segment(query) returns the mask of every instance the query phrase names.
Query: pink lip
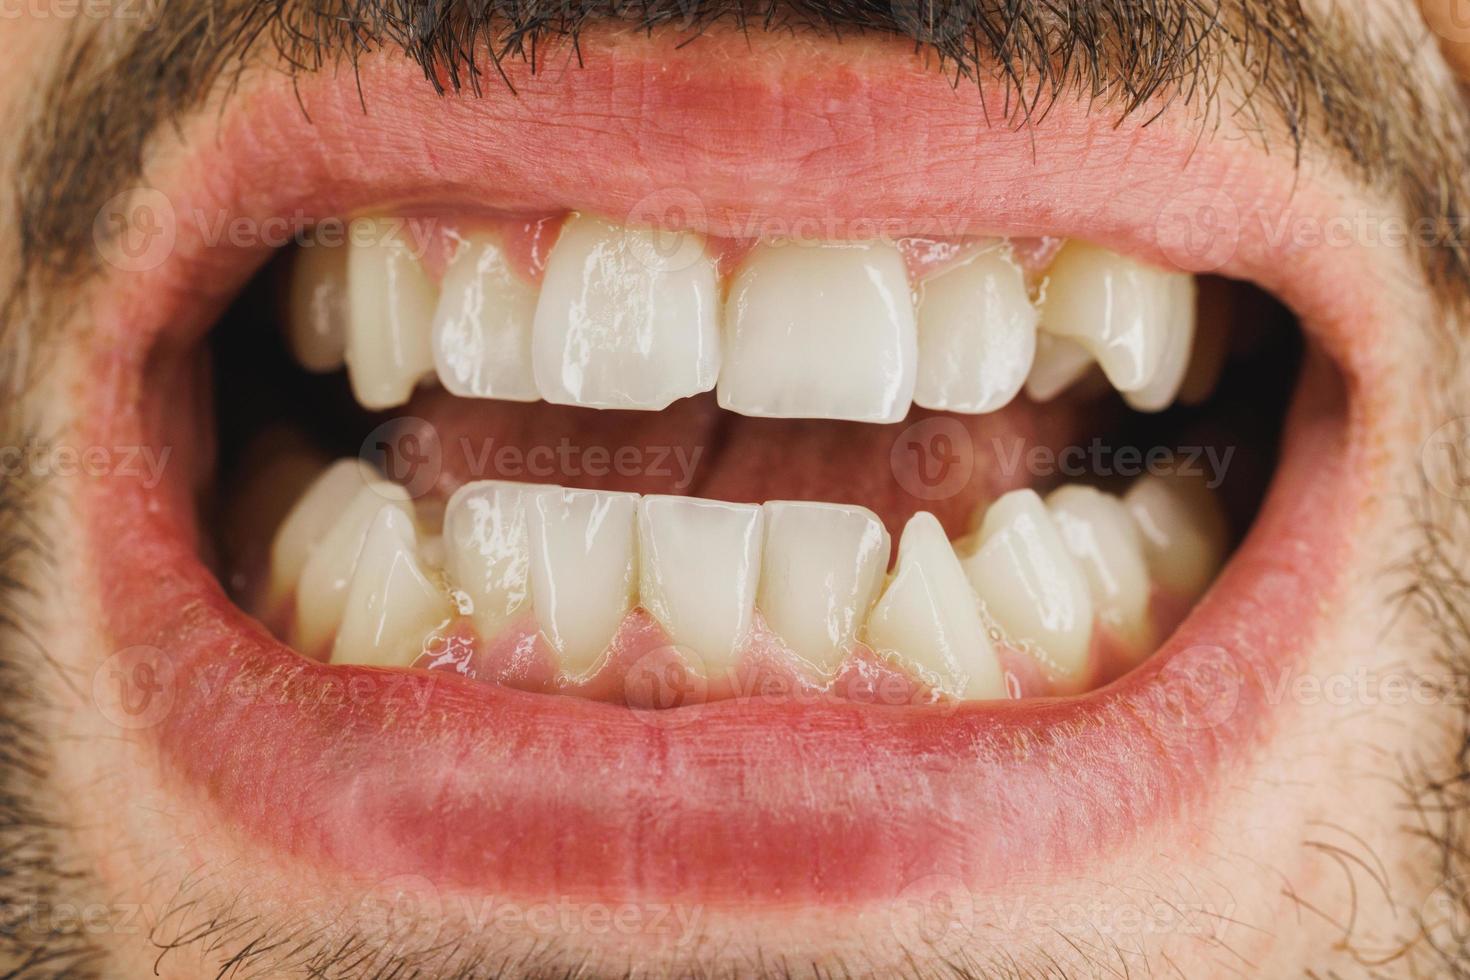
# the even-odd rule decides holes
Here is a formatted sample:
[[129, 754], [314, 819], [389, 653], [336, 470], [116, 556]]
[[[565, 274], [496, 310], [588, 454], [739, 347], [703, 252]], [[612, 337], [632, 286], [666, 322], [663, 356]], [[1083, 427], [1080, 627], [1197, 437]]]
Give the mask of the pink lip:
[[[526, 694], [438, 674], [326, 666], [301, 659], [233, 606], [197, 557], [186, 488], [178, 466], [158, 489], [118, 475], [90, 482], [80, 504], [105, 631], [115, 649], [145, 645], [164, 651], [172, 707], [136, 736], [156, 748], [161, 778], [286, 859], [368, 875], [421, 874], [439, 885], [513, 896], [675, 900], [843, 903], [889, 898], [926, 873], [945, 873], [986, 888], [1022, 872], [1033, 879], [1064, 874], [1209, 804], [1222, 772], [1263, 749], [1277, 716], [1272, 682], [1300, 665], [1334, 597], [1371, 472], [1335, 373], [1316, 360], [1291, 415], [1282, 466], [1258, 523], [1210, 594], [1148, 665], [1085, 697], [994, 704], [889, 707], [742, 699], [655, 715], [587, 701]], [[676, 54], [627, 39], [587, 50], [587, 70], [514, 75], [519, 94], [438, 101], [402, 64], [366, 64], [362, 83], [372, 115], [362, 115], [350, 77], [305, 86], [308, 125], [287, 88], [251, 93], [228, 114], [222, 135], [158, 176], [179, 219], [174, 253], [154, 270], [118, 277], [97, 309], [98, 341], [86, 396], [88, 439], [103, 445], [185, 443], [161, 378], [266, 253], [255, 243], [211, 244], [191, 215], [338, 215], [384, 202], [471, 200], [493, 208], [589, 208], [620, 216], [668, 186], [698, 188], [702, 211], [691, 223], [717, 234], [800, 217], [840, 228], [865, 215], [915, 222], [946, 216], [1011, 235], [1067, 234], [1167, 262], [1175, 250], [1154, 240], [1159, 204], [1209, 188], [1238, 201], [1241, 234], [1222, 271], [1261, 282], [1295, 307], [1353, 384], [1372, 374], [1377, 305], [1369, 255], [1296, 253], [1252, 233], [1254, 215], [1331, 215], [1333, 197], [1304, 186], [1288, 201], [1290, 173], [1243, 163], [1166, 129], [1116, 129], [1061, 106], [1033, 134], [985, 127], [977, 99], [888, 48], [727, 63], [697, 45]]]

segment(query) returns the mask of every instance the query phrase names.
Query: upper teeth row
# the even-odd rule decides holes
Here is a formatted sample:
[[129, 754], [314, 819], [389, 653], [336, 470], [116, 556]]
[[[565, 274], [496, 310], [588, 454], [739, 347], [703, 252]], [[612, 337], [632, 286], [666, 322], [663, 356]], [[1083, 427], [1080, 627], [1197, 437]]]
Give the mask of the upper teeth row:
[[444, 510], [442, 538], [422, 527], [407, 494], [353, 459], [333, 465], [306, 491], [275, 536], [263, 614], [288, 619], [297, 648], [342, 662], [408, 666], [424, 651], [427, 638], [459, 614], [469, 616], [482, 640], [492, 640], [530, 614], [569, 677], [594, 675], [626, 615], [639, 604], [711, 673], [735, 667], [757, 612], [795, 657], [830, 679], [859, 641], [941, 691], [965, 698], [1004, 697], [1006, 689], [993, 636], [1036, 658], [1050, 677], [1065, 685], [1085, 676], [1097, 624], [1132, 658], [1142, 657], [1157, 639], [1149, 602], [1155, 585], [1175, 599], [1192, 599], [1204, 590], [1224, 552], [1223, 525], [1210, 493], [1196, 482], [1145, 476], [1122, 499], [1074, 484], [1054, 491], [1045, 501], [1031, 490], [1012, 491], [984, 510], [975, 536], [952, 546], [933, 515], [920, 512], [904, 529], [893, 574], [889, 575], [890, 539], [878, 517], [860, 507], [785, 500], [758, 505], [484, 481], [461, 487]]
[[1096, 365], [1135, 408], [1153, 411], [1174, 401], [1190, 365], [1195, 331], [1194, 278], [1162, 271], [1085, 243], [1069, 242], [1058, 255], [1034, 304], [1023, 273], [1001, 241], [912, 284], [900, 249], [887, 243], [757, 244], [724, 283], [702, 240], [690, 234], [671, 250], [660, 233], [573, 214], [561, 229], [539, 288], [513, 269], [503, 241], [491, 232], [465, 235], [436, 286], [401, 235], [385, 222], [359, 218], [347, 248], [303, 248], [290, 290], [290, 338], [298, 360], [313, 370], [334, 370], [345, 361], [356, 397], [366, 408], [383, 409], [406, 403], [419, 381], [434, 377], [458, 396], [656, 411], [681, 398], [716, 389], [721, 407], [746, 415], [893, 422], [905, 417], [910, 405], [975, 414], [1003, 408], [1024, 387], [1038, 401], [1052, 397]]

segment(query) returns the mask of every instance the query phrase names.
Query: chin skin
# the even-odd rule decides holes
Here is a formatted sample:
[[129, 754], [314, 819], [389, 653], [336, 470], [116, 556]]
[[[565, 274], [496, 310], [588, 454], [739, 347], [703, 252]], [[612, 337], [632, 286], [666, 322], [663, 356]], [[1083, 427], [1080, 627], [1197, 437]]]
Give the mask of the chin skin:
[[[597, 907], [560, 900], [551, 884], [541, 901], [509, 903], [471, 889], [442, 890], [413, 875], [373, 881], [282, 860], [258, 841], [237, 834], [175, 784], [160, 783], [157, 747], [123, 726], [104, 695], [107, 647], [97, 597], [62, 585], [91, 579], [72, 519], [80, 481], [63, 482], [45, 522], [54, 537], [53, 565], [33, 582], [43, 599], [40, 643], [58, 668], [37, 667], [35, 681], [48, 708], [38, 719], [49, 754], [44, 806], [56, 815], [63, 865], [85, 873], [62, 892], [105, 957], [104, 975], [185, 978], [213, 975], [234, 955], [249, 966], [284, 961], [303, 974], [308, 963], [290, 958], [298, 943], [327, 948], [354, 943], [342, 959], [429, 948], [415, 962], [428, 976], [446, 975], [483, 949], [482, 964], [538, 963], [549, 947], [592, 974], [741, 973], [758, 961], [804, 975], [842, 966], [856, 975], [965, 965], [986, 976], [1060, 967], [1072, 974], [1215, 976], [1361, 975], [1373, 963], [1392, 976], [1421, 954], [1421, 919], [1445, 912], [1439, 848], [1419, 832], [1439, 825], [1414, 811], [1416, 775], [1444, 771], [1455, 755], [1461, 712], [1435, 636], [1417, 607], [1397, 600], [1422, 541], [1423, 447], [1431, 432], [1456, 413], [1411, 400], [1432, 357], [1427, 332], [1404, 330], [1401, 343], [1380, 352], [1375, 388], [1348, 393], [1362, 442], [1368, 505], [1354, 520], [1346, 557], [1350, 571], [1299, 671], [1263, 678], [1275, 717], [1269, 738], [1247, 759], [1218, 774], [1209, 806], [1173, 814], [1160, 833], [1122, 851], [1104, 850], [1064, 878], [1020, 875], [983, 893], [944, 877], [923, 879], [893, 900], [849, 906], [785, 906], [777, 896], [757, 896], [745, 907], [678, 906], [653, 893], [616, 894]], [[1385, 249], [1381, 260], [1406, 324], [1440, 319], [1407, 255]], [[85, 358], [73, 347], [52, 362], [34, 403], [53, 407], [79, 404]], [[1456, 501], [1429, 489], [1429, 515], [1453, 519]], [[35, 51], [51, 26], [28, 23]], [[56, 424], [73, 434], [75, 421], [57, 413]]]

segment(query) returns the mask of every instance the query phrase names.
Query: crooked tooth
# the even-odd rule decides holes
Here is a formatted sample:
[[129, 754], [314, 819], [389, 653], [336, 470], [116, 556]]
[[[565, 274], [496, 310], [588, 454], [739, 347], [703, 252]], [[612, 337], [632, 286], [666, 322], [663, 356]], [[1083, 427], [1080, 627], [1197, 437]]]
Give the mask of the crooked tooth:
[[539, 291], [511, 268], [498, 238], [488, 234], [469, 234], [461, 244], [443, 277], [432, 327], [433, 352], [438, 376], [447, 391], [458, 396], [532, 402], [539, 398], [532, 370], [532, 328]]
[[267, 611], [278, 610], [296, 588], [308, 559], [319, 542], [323, 539], [358, 493], [370, 485], [383, 482], [380, 476], [369, 466], [356, 458], [338, 460], [323, 470], [301, 495], [276, 531], [271, 544], [270, 565], [265, 605]]
[[407, 492], [399, 485], [380, 480], [358, 490], [340, 511], [334, 522], [311, 551], [302, 569], [297, 588], [293, 645], [310, 656], [324, 650], [342, 623], [348, 587], [368, 529], [380, 510], [386, 506], [399, 510], [405, 517], [412, 518], [412, 508]]
[[789, 500], [764, 503], [765, 538], [757, 606], [768, 625], [796, 655], [827, 677], [835, 673], [856, 640], [857, 633], [882, 586], [890, 555], [891, 539], [879, 518], [864, 508]]
[[1016, 490], [1002, 496], [989, 506], [978, 534], [978, 549], [962, 563], [969, 580], [995, 621], [1011, 639], [1030, 641], [1058, 672], [1073, 677], [1086, 665], [1091, 639], [1093, 612], [1086, 577], [1067, 549], [1043, 502], [1033, 490]]
[[1052, 335], [1041, 329], [1037, 336], [1037, 348], [1033, 364], [1025, 383], [1025, 391], [1031, 400], [1039, 403], [1048, 401], [1065, 391], [1086, 375], [1097, 362], [1090, 352], [1075, 341]]
[[1196, 329], [1196, 291], [1193, 276], [1175, 275], [1168, 279], [1165, 348], [1159, 365], [1154, 377], [1135, 391], [1122, 393], [1129, 406], [1139, 411], [1156, 412], [1170, 406], [1179, 394], [1191, 361]]
[[1149, 619], [1150, 582], [1140, 532], [1124, 504], [1116, 497], [1082, 485], [1067, 485], [1052, 492], [1045, 502], [1066, 547], [1075, 558], [1085, 574], [1098, 619], [1110, 626], [1120, 641], [1136, 656], [1147, 652], [1153, 644]]
[[1192, 600], [1203, 593], [1223, 562], [1227, 541], [1227, 528], [1224, 515], [1215, 496], [1201, 480], [1189, 477], [1145, 475], [1137, 480], [1124, 495], [1124, 502], [1142, 534], [1145, 557], [1153, 580], [1173, 593]]
[[867, 643], [879, 652], [895, 658], [942, 691], [968, 699], [1002, 698], [1007, 692], [998, 661], [965, 574], [936, 517], [922, 511], [910, 519], [901, 536], [895, 573], [868, 619], [865, 632]]
[[529, 600], [530, 546], [527, 527], [527, 507], [542, 487], [502, 481], [480, 481], [463, 486], [452, 495], [445, 509], [444, 527], [446, 569], [452, 582], [470, 597], [472, 605], [471, 617], [481, 638], [491, 640], [514, 620]]
[[330, 247], [314, 242], [297, 250], [290, 272], [287, 299], [287, 339], [294, 357], [307, 370], [322, 373], [333, 371], [341, 367], [344, 361], [348, 315], [347, 250], [341, 247]]
[[907, 415], [914, 391], [917, 355], [915, 315], [904, 261], [896, 249], [884, 243], [837, 243], [822, 245], [757, 245], [734, 276], [725, 308], [725, 359], [717, 390], [721, 407], [749, 416], [845, 419], [870, 422], [895, 422]]
[[1028, 295], [1023, 272], [1003, 249], [993, 248], [922, 283], [918, 312], [918, 366], [913, 401], [924, 408], [970, 413], [992, 412], [1011, 402], [1028, 378], [1036, 351], [1038, 314]]
[[1064, 246], [1049, 270], [1041, 314], [1045, 330], [1052, 335], [1069, 338], [1086, 348], [1097, 360], [1113, 386], [1123, 392], [1140, 390], [1156, 376], [1164, 356], [1170, 315], [1171, 280], [1183, 274], [1166, 272], [1086, 243], [1073, 241]]
[[351, 223], [347, 265], [350, 315], [347, 326], [345, 359], [354, 396], [363, 407], [375, 410], [406, 404], [420, 378], [434, 370], [431, 327], [437, 295], [397, 222], [374, 219], [357, 219]]
[[642, 497], [638, 512], [641, 605], [665, 628], [672, 643], [692, 648], [712, 674], [735, 665], [738, 651], [750, 628], [761, 566], [762, 515], [760, 506], [660, 495]]
[[574, 676], [586, 676], [598, 666], [621, 621], [635, 604], [637, 589], [637, 494], [546, 488], [527, 504], [531, 591], [534, 610], [543, 633], [560, 655], [563, 671]]
[[655, 231], [626, 228], [579, 214], [569, 219], [549, 257], [534, 318], [532, 349], [535, 381], [541, 396], [550, 402], [602, 408], [658, 410], [679, 399], [712, 389], [720, 370], [717, 279], [713, 260], [706, 255], [699, 236], [679, 235], [680, 248], [665, 248], [666, 236]]
[[426, 574], [419, 561], [415, 530], [410, 516], [392, 505], [383, 505], [368, 525], [345, 598], [343, 620], [333, 645], [331, 662], [394, 667], [410, 667], [422, 652], [429, 634], [450, 619], [453, 609], [447, 593]]

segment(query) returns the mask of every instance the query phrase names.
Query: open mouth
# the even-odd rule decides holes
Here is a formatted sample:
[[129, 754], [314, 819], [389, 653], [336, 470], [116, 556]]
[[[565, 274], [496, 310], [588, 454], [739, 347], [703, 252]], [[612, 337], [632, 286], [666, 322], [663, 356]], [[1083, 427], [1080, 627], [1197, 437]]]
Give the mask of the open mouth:
[[[1346, 326], [1372, 306], [1354, 254], [1293, 255], [1258, 232], [1320, 203], [1271, 163], [1243, 167], [1180, 132], [1103, 128], [1059, 106], [1033, 140], [983, 126], [979, 106], [887, 49], [829, 76], [816, 63], [780, 77], [669, 70], [687, 56], [624, 42], [565, 77], [516, 76], [518, 96], [441, 104], [404, 87], [401, 67], [365, 65], [359, 83], [379, 112], [361, 114], [356, 87], [324, 82], [254, 102], [199, 159], [182, 160], [174, 251], [112, 294], [90, 389], [99, 436], [173, 451], [160, 482], [110, 477], [85, 502], [106, 622], [117, 645], [166, 680], [169, 704], [146, 727], [165, 781], [243, 836], [335, 875], [421, 875], [441, 890], [663, 900], [759, 917], [773, 908], [885, 905], [936, 873], [987, 889], [1015, 875], [1067, 875], [1209, 801], [1220, 772], [1257, 749], [1272, 726], [1265, 681], [1299, 657], [1332, 595], [1357, 493], [1352, 397], [1370, 361]], [[1163, 232], [1170, 201], [1234, 201], [1231, 247], [1200, 267]], [[289, 248], [219, 239], [199, 216], [307, 217]], [[557, 127], [592, 103], [615, 116], [634, 93], [639, 126]], [[827, 153], [796, 122], [816, 107], [830, 115]], [[678, 132], [728, 134], [691, 154]], [[949, 100], [904, 103], [939, 84]]]

